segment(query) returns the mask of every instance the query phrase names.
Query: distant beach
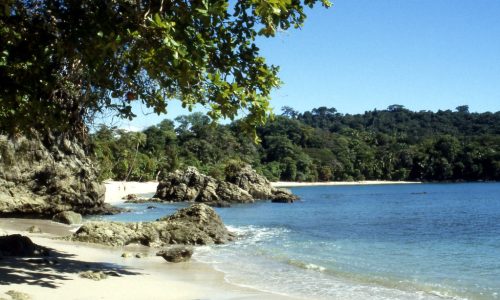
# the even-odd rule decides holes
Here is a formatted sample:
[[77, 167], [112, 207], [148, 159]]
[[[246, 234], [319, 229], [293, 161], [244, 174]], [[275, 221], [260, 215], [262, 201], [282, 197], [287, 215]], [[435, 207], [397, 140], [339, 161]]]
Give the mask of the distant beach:
[[316, 186], [336, 186], [359, 185], [380, 185], [403, 184], [418, 184], [422, 182], [408, 181], [393, 181], [371, 180], [366, 181], [339, 181], [317, 182], [287, 182], [285, 181], [271, 182], [272, 186], [277, 188], [284, 187], [295, 187]]
[[146, 194], [155, 193], [159, 182], [152, 181], [148, 182], [121, 181], [105, 181], [104, 183], [106, 187], [105, 201], [111, 205], [121, 203], [123, 202], [123, 197], [129, 194]]
[[[105, 181], [104, 183], [106, 187], [105, 201], [110, 204], [118, 204], [123, 202], [123, 197], [129, 194], [148, 194], [155, 193], [159, 182], [153, 181], [145, 182], [123, 181]], [[402, 184], [417, 184], [422, 182], [404, 181], [388, 181], [373, 180], [369, 181], [339, 181], [317, 182], [287, 182], [285, 181], [271, 182], [272, 186], [277, 188], [288, 187], [322, 186], [335, 186], [358, 185], [379, 185]]]

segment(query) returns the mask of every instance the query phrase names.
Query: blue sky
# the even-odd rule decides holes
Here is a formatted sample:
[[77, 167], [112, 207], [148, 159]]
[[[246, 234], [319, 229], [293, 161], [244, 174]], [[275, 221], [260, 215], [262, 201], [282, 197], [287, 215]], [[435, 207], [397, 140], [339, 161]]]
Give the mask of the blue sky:
[[[280, 33], [276, 38], [258, 40], [262, 55], [271, 63], [281, 67], [280, 76], [284, 82], [283, 87], [273, 93], [272, 105], [278, 114], [285, 104], [303, 112], [320, 106], [335, 107], [341, 113], [359, 113], [376, 108], [383, 109], [392, 104], [400, 104], [412, 110], [427, 110], [452, 109], [460, 105], [469, 105], [471, 112], [500, 111], [500, 0], [478, 0], [474, 1], [450, 0], [336, 0], [332, 8], [326, 9], [319, 6], [308, 12], [308, 18], [303, 29]], [[140, 116], [128, 125], [136, 128], [154, 124], [165, 118], [174, 118], [178, 115], [189, 113], [173, 102], [168, 115], [158, 117], [154, 115]]]

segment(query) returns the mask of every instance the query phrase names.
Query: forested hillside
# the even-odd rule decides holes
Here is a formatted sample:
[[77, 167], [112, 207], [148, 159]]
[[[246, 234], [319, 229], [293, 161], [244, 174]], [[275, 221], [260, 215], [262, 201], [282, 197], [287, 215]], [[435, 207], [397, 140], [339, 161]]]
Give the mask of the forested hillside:
[[283, 107], [281, 115], [256, 130], [262, 142], [256, 145], [251, 138], [243, 134], [241, 120], [227, 125], [212, 124], [207, 116], [199, 113], [178, 117], [174, 121], [166, 120], [141, 132], [128, 132], [119, 129], [102, 126], [92, 135], [95, 157], [101, 164], [101, 179], [112, 178], [122, 180], [152, 180], [168, 171], [192, 165], [215, 177], [222, 177], [226, 169], [241, 162], [249, 163], [271, 180], [303, 181], [390, 180], [451, 181], [500, 180], [500, 113], [470, 113], [467, 106], [457, 107], [455, 111], [448, 110], [435, 112], [427, 111], [413, 112], [400, 105], [393, 105], [384, 110], [376, 110], [354, 115], [338, 113], [336, 109], [323, 107], [300, 113], [289, 107]]

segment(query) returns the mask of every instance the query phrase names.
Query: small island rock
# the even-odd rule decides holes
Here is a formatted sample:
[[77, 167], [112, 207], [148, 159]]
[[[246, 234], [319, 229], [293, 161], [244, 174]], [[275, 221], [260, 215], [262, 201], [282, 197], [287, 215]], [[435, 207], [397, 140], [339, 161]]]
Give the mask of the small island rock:
[[273, 202], [292, 203], [300, 198], [287, 189], [276, 188], [272, 187], [271, 183], [264, 176], [260, 175], [248, 164], [244, 164], [238, 168], [236, 168], [229, 173], [226, 177], [227, 181], [232, 183], [247, 191], [257, 200], [262, 200], [269, 199]]
[[275, 203], [292, 203], [297, 200], [299, 199], [299, 198], [288, 190], [284, 189], [273, 189], [273, 194], [271, 200]]
[[197, 202], [215, 204], [219, 202], [246, 203], [253, 202], [253, 197], [246, 191], [231, 183], [219, 180], [207, 175], [202, 174], [194, 167], [189, 167], [184, 171], [178, 170], [174, 172], [167, 174], [165, 178], [159, 184], [154, 198], [159, 198], [165, 201], [182, 202]]
[[228, 207], [233, 203], [251, 203], [257, 200], [274, 200], [280, 202], [293, 202], [299, 198], [293, 194], [289, 190], [273, 188], [271, 184], [264, 176], [260, 175], [249, 165], [245, 165], [239, 166], [235, 166], [226, 177], [226, 181], [216, 179], [210, 176], [202, 174], [194, 167], [189, 167], [184, 171], [178, 170], [168, 174], [158, 185], [156, 193], [154, 197], [163, 201], [182, 202], [200, 202], [215, 207]]

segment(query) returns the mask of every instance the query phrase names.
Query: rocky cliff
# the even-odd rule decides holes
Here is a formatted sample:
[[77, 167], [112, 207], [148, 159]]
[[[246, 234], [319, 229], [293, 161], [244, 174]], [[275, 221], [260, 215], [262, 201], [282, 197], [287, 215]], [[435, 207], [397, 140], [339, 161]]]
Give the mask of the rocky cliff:
[[72, 210], [84, 214], [106, 213], [113, 210], [109, 207], [104, 205], [104, 195], [105, 189], [104, 185], [98, 182], [96, 168], [79, 144], [62, 137], [48, 136], [43, 138], [36, 136], [29, 139], [25, 137], [9, 138], [4, 135], [0, 135], [0, 216], [26, 216], [49, 217], [61, 211]]

